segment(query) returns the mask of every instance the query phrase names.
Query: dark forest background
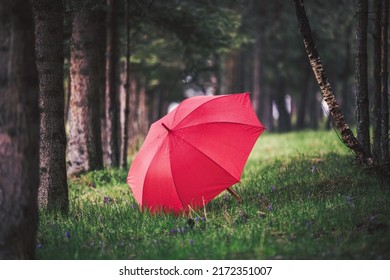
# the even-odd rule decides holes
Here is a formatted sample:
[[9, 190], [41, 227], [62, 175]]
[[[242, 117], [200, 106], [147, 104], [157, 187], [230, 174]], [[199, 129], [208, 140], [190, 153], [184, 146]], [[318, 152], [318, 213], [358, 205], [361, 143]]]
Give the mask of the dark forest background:
[[[164, 115], [183, 99], [191, 96], [250, 92], [255, 112], [269, 132], [284, 132], [307, 129], [332, 129], [328, 108], [309, 64], [298, 25], [295, 3], [304, 1], [206, 0], [83, 0], [1, 0], [0, 5], [0, 187], [0, 257], [30, 258], [34, 256], [34, 236], [22, 236], [26, 231], [35, 233], [37, 224], [37, 197], [39, 206], [66, 214], [69, 208], [67, 178], [93, 170], [105, 168], [128, 168], [130, 157], [140, 146], [151, 124]], [[388, 163], [388, 123], [389, 119], [387, 53], [388, 0], [330, 1], [306, 0], [306, 12], [311, 25], [311, 32], [336, 98], [343, 112], [346, 122], [357, 131], [357, 137], [368, 155], [373, 153], [375, 163], [382, 166]]]

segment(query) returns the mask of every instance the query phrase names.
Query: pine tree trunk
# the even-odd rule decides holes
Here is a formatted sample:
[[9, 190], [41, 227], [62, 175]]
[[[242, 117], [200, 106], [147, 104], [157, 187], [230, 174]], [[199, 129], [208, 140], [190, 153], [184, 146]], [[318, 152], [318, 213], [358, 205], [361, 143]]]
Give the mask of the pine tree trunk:
[[66, 141], [64, 119], [64, 108], [63, 65], [64, 61], [63, 44], [63, 10], [62, 1], [44, 0], [33, 0], [34, 13], [35, 19], [35, 45], [39, 78], [40, 102], [40, 180], [38, 200], [40, 206], [52, 210], [58, 210], [64, 213], [68, 212], [68, 190], [66, 174], [65, 154], [66, 150]]
[[340, 104], [343, 109], [345, 120], [351, 122], [355, 120], [354, 112], [355, 108], [352, 104], [350, 96], [351, 94], [351, 88], [350, 75], [352, 66], [351, 65], [351, 52], [352, 54], [351, 43], [349, 37], [352, 31], [352, 25], [348, 25], [345, 31], [345, 37], [346, 35], [345, 44], [345, 59], [343, 73], [342, 75], [341, 104]]
[[138, 118], [139, 132], [144, 136], [147, 134], [149, 126], [148, 113], [148, 104], [146, 88], [146, 79], [145, 77], [141, 77], [139, 93], [138, 106]]
[[296, 128], [299, 129], [305, 129], [306, 127], [306, 110], [308, 106], [308, 102], [309, 90], [311, 89], [310, 76], [311, 75], [310, 71], [311, 71], [309, 67], [307, 67], [305, 71], [305, 82], [304, 87], [301, 91], [299, 98], [299, 104], [298, 108], [297, 119]]
[[121, 149], [120, 166], [125, 169], [127, 168], [127, 156], [128, 152], [129, 132], [129, 124], [130, 90], [130, 54], [131, 56], [130, 49], [130, 31], [129, 29], [130, 25], [129, 4], [129, 0], [125, 0], [125, 25], [126, 49], [125, 72], [124, 96], [123, 101], [124, 101], [123, 108], [123, 121], [122, 130], [121, 137], [122, 135], [121, 145]]
[[388, 163], [390, 159], [389, 156], [389, 103], [388, 80], [388, 24], [389, 4], [389, 0], [383, 0], [382, 5], [381, 30], [381, 71], [380, 75], [381, 79], [381, 88], [382, 110], [382, 121], [381, 144], [381, 156], [382, 154], [381, 163]]
[[[132, 149], [136, 145], [138, 132], [138, 99], [137, 89], [138, 85], [137, 84], [137, 80], [135, 76], [135, 71], [133, 68], [133, 71], [130, 71], [130, 75], [129, 94], [130, 94], [129, 99], [129, 145], [131, 142], [131, 144]], [[132, 66], [130, 63], [130, 70]]]
[[303, 0], [294, 0], [299, 27], [301, 33], [303, 37], [304, 46], [308, 56], [309, 61], [315, 75], [318, 84], [322, 92], [323, 97], [329, 108], [331, 116], [336, 127], [340, 133], [342, 141], [353, 151], [361, 162], [371, 166], [373, 161], [370, 153], [365, 150], [356, 138], [346, 122], [345, 121], [342, 111], [336, 100], [331, 86], [325, 73], [322, 63], [311, 34], [311, 29], [305, 11]]
[[275, 96], [275, 103], [277, 107], [279, 113], [278, 126], [278, 131], [281, 132], [287, 132], [291, 131], [291, 117], [289, 111], [288, 112], [285, 96], [286, 98], [285, 91], [285, 83], [281, 77], [279, 79], [277, 90]]
[[367, 37], [368, 15], [368, 0], [357, 0], [356, 27], [356, 36], [355, 59], [355, 67], [356, 103], [357, 133], [357, 138], [364, 150], [369, 154], [370, 148], [369, 119], [369, 105], [368, 92], [367, 69]]
[[321, 106], [319, 103], [317, 98], [318, 94], [318, 90], [317, 85], [313, 82], [309, 81], [311, 82], [308, 82], [309, 86], [309, 92], [310, 92], [314, 93], [308, 96], [308, 106], [309, 110], [308, 114], [309, 118], [309, 128], [316, 130], [319, 128], [319, 120], [320, 116]]
[[106, 137], [106, 146], [105, 165], [108, 167], [119, 167], [119, 144], [120, 140], [119, 125], [119, 96], [117, 79], [119, 78], [118, 71], [118, 45], [117, 22], [116, 18], [117, 16], [117, 0], [107, 0], [107, 8], [108, 8], [106, 16], [107, 19], [106, 24], [107, 31], [106, 36], [107, 36], [106, 51], [106, 90], [105, 97]]
[[261, 108], [260, 100], [261, 92], [260, 79], [260, 75], [261, 53], [261, 37], [259, 34], [256, 39], [256, 43], [254, 45], [253, 56], [253, 84], [252, 101], [253, 107], [257, 117], [260, 117], [260, 106]]
[[382, 122], [381, 93], [381, 75], [380, 77], [381, 69], [381, 32], [382, 0], [374, 0], [374, 13], [375, 17], [374, 21], [373, 42], [373, 77], [374, 81], [373, 100], [373, 140], [372, 151], [374, 160], [376, 164], [381, 164], [381, 136]]
[[36, 235], [38, 224], [37, 196], [39, 180], [39, 124], [38, 101], [38, 83], [35, 63], [32, 9], [28, 0], [14, 0], [12, 1], [3, 1], [0, 5], [0, 135], [0, 259], [31, 259], [35, 258]]
[[69, 126], [69, 132], [67, 152], [67, 159], [68, 175], [78, 174], [84, 172], [99, 169], [103, 167], [102, 153], [100, 120], [100, 104], [99, 95], [101, 83], [99, 78], [102, 65], [99, 65], [100, 59], [102, 55], [99, 41], [100, 31], [101, 13], [94, 3], [72, 0], [70, 1], [72, 12], [71, 60], [70, 70], [71, 82], [71, 90]]
[[214, 70], [212, 76], [212, 81], [214, 90], [214, 94], [217, 95], [221, 94], [221, 61], [220, 54], [216, 54], [218, 53], [214, 54]]
[[265, 86], [267, 87], [263, 87], [263, 101], [261, 105], [261, 119], [263, 124], [267, 129], [268, 131], [272, 131], [274, 130], [273, 117], [273, 111], [272, 113], [273, 106], [273, 102], [271, 88], [270, 86]]
[[236, 50], [234, 50], [227, 54], [225, 65], [225, 90], [223, 93], [227, 94], [228, 93], [233, 93], [235, 89], [235, 82], [234, 84], [235, 78], [235, 71], [237, 67], [237, 57], [238, 55]]

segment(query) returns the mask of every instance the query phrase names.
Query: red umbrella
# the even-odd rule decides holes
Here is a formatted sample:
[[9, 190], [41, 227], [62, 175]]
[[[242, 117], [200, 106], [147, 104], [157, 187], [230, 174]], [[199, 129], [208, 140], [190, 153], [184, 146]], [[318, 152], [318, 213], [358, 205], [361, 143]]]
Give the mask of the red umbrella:
[[139, 152], [135, 157], [128, 173], [127, 182], [130, 186], [134, 196], [141, 208], [147, 208], [152, 212], [161, 211], [179, 213], [183, 211], [188, 211], [189, 207], [196, 208], [202, 207], [221, 192], [239, 181], [247, 159], [256, 141], [264, 129], [255, 114], [250, 101], [249, 93], [212, 96], [198, 96], [186, 99], [174, 110], [159, 120], [152, 124], [148, 134]]

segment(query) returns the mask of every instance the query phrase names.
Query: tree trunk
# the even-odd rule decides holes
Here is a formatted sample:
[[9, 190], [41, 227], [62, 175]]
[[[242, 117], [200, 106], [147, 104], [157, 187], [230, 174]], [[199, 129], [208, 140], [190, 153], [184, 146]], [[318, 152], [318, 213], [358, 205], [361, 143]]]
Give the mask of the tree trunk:
[[253, 56], [253, 84], [252, 101], [253, 107], [256, 114], [259, 119], [260, 116], [260, 106], [261, 108], [260, 99], [261, 93], [260, 76], [261, 54], [261, 37], [259, 34], [256, 39], [256, 41], [254, 45]]
[[340, 133], [342, 141], [353, 151], [361, 162], [371, 166], [373, 162], [371, 155], [368, 151], [365, 150], [356, 138], [346, 122], [345, 121], [342, 111], [336, 100], [331, 86], [326, 75], [319, 55], [315, 46], [315, 44], [311, 34], [311, 29], [305, 11], [303, 0], [294, 0], [299, 27], [301, 33], [303, 37], [304, 46], [308, 56], [308, 58], [314, 73], [318, 84], [322, 92], [323, 97], [329, 108], [331, 115], [336, 127]]
[[[134, 71], [130, 71], [130, 79], [129, 92], [130, 96], [129, 97], [129, 144], [131, 143], [130, 147], [134, 148], [137, 140], [136, 140], [138, 132], [138, 103], [137, 82], [135, 69], [132, 70]], [[130, 70], [132, 65], [130, 63]]]
[[65, 157], [66, 147], [66, 141], [64, 119], [64, 108], [63, 65], [64, 61], [63, 44], [63, 10], [62, 1], [44, 0], [33, 0], [34, 13], [35, 19], [35, 42], [38, 73], [39, 73], [40, 105], [40, 178], [38, 201], [39, 205], [50, 210], [59, 211], [67, 214], [68, 208], [68, 190], [66, 174], [66, 161]]
[[147, 95], [146, 84], [146, 80], [145, 76], [140, 78], [140, 83], [138, 103], [138, 116], [139, 134], [140, 132], [143, 137], [147, 134], [149, 126], [148, 113], [148, 104]]
[[357, 138], [364, 150], [368, 153], [370, 150], [369, 118], [369, 105], [368, 92], [367, 69], [367, 36], [368, 14], [368, 0], [357, 0], [356, 25], [356, 36], [355, 59], [355, 74], [356, 96], [356, 107], [357, 129]]
[[374, 83], [373, 98], [373, 140], [372, 151], [374, 160], [376, 164], [381, 164], [381, 143], [382, 135], [381, 137], [382, 122], [381, 93], [381, 75], [380, 77], [381, 69], [381, 32], [382, 0], [374, 0], [374, 13], [375, 17], [374, 21], [373, 42], [373, 79]]
[[39, 124], [38, 101], [38, 84], [35, 64], [34, 43], [34, 29], [31, 6], [29, 0], [15, 0], [11, 1], [2, 1], [0, 5], [0, 66], [0, 116], [0, 259], [35, 259], [35, 246], [38, 221], [37, 196], [39, 180]]
[[268, 131], [273, 131], [274, 129], [273, 116], [272, 107], [273, 109], [273, 103], [271, 87], [270, 86], [267, 86], [263, 87], [263, 101], [261, 105], [261, 116], [262, 124], [266, 127]]
[[351, 88], [350, 75], [352, 66], [351, 65], [351, 52], [352, 54], [351, 45], [351, 41], [348, 39], [352, 31], [352, 25], [348, 25], [345, 32], [346, 36], [345, 43], [345, 59], [343, 73], [341, 76], [342, 81], [341, 98], [340, 106], [343, 108], [344, 115], [347, 122], [353, 122], [355, 119], [355, 114], [354, 110], [355, 110], [354, 102], [351, 102], [350, 93], [351, 95]]
[[70, 102], [69, 133], [67, 152], [67, 159], [68, 175], [78, 174], [84, 172], [99, 169], [103, 167], [102, 154], [101, 135], [99, 114], [100, 110], [99, 93], [101, 84], [99, 79], [101, 68], [99, 57], [103, 55], [100, 51], [99, 39], [100, 31], [101, 13], [94, 3], [72, 0], [70, 1], [72, 12], [71, 63], [70, 67], [71, 83], [72, 92]]
[[279, 114], [278, 125], [278, 131], [281, 132], [287, 132], [291, 131], [291, 117], [286, 105], [285, 84], [283, 80], [280, 76], [275, 97], [274, 98]]
[[381, 143], [381, 153], [382, 157], [381, 159], [382, 163], [386, 163], [390, 160], [389, 157], [389, 103], [388, 80], [388, 24], [389, 4], [389, 0], [383, 0], [382, 5], [381, 30], [381, 71], [380, 75], [381, 79], [381, 88], [382, 110], [382, 116], [383, 118], [382, 122]]
[[106, 154], [104, 156], [106, 167], [119, 167], [119, 146], [120, 139], [119, 126], [119, 96], [117, 79], [119, 78], [118, 71], [118, 44], [117, 19], [116, 21], [117, 13], [117, 0], [107, 0], [106, 27], [107, 32], [106, 35], [107, 39], [106, 48], [106, 78], [105, 107], [106, 143], [107, 146], [105, 150]]
[[70, 103], [71, 89], [71, 81], [70, 77], [69, 72], [67, 72], [67, 76], [65, 79], [66, 83], [65, 92], [65, 106], [64, 110], [65, 120], [65, 124], [67, 124], [68, 123], [70, 107]]
[[225, 64], [225, 83], [224, 92], [222, 92], [226, 94], [231, 93], [233, 93], [236, 85], [235, 82], [236, 78], [235, 77], [235, 70], [237, 67], [237, 58], [238, 54], [236, 50], [233, 50], [227, 54], [227, 56]]
[[120, 166], [125, 169], [127, 168], [127, 156], [128, 152], [129, 132], [129, 124], [130, 90], [130, 54], [131, 56], [130, 49], [130, 25], [129, 4], [129, 0], [125, 0], [125, 28], [126, 48], [125, 73], [124, 95], [123, 102], [123, 121], [121, 133], [122, 138], [121, 141]]
[[217, 95], [221, 94], [221, 61], [220, 54], [216, 54], [218, 53], [214, 54], [214, 70], [212, 76], [212, 82], [214, 89], [214, 94]]
[[319, 122], [321, 110], [321, 106], [317, 98], [318, 94], [317, 88], [314, 83], [310, 82], [309, 83], [309, 90], [314, 94], [312, 94], [308, 97], [309, 109], [309, 127], [314, 130], [317, 130], [319, 127]]
[[301, 90], [301, 92], [299, 98], [299, 104], [298, 108], [297, 119], [296, 128], [299, 129], [305, 129], [306, 127], [306, 110], [308, 106], [308, 99], [310, 89], [311, 91], [310, 75], [311, 75], [309, 67], [307, 67], [305, 71], [304, 82], [303, 86], [305, 87]]

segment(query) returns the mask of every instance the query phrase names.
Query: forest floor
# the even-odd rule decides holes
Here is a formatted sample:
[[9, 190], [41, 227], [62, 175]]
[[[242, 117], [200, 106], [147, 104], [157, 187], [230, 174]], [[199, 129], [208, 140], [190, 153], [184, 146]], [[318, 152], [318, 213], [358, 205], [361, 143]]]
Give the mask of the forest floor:
[[164, 214], [153, 215], [140, 211], [126, 182], [127, 171], [118, 169], [95, 171], [70, 180], [70, 213], [66, 218], [40, 211], [40, 225], [37, 240], [37, 259], [231, 259], [390, 259], [390, 184], [356, 165], [353, 155], [340, 141], [334, 131], [308, 131], [283, 134], [273, 134], [266, 131], [259, 139], [246, 165], [241, 182], [233, 187], [244, 199], [240, 205], [232, 196], [224, 192], [208, 204], [205, 208], [192, 213], [193, 225], [189, 224], [187, 216], [176, 217]]

